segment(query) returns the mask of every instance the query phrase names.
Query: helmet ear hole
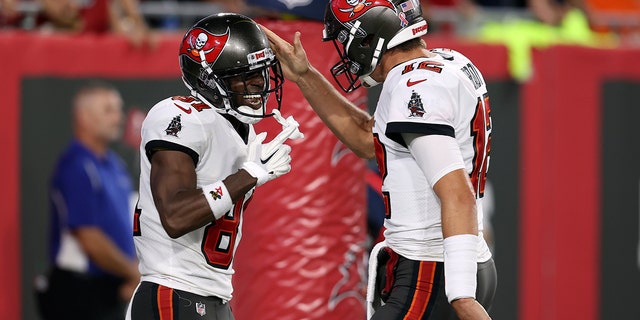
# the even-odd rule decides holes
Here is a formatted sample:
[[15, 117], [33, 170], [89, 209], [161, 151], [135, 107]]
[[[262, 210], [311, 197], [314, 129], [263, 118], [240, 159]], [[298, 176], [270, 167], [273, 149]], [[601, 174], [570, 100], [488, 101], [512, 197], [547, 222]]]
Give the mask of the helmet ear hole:
[[215, 93], [213, 93], [210, 99], [212, 104], [217, 107], [222, 108], [223, 106], [223, 100], [220, 94]]
[[340, 43], [344, 44], [347, 42], [349, 34], [348, 34], [347, 30], [343, 29], [344, 30], [340, 30], [340, 31], [338, 34], [337, 39]]
[[220, 108], [224, 108], [223, 97], [220, 91], [217, 87], [216, 82], [213, 77], [206, 81], [206, 82], [199, 78], [198, 77], [198, 81], [197, 92], [211, 104], [215, 107]]
[[360, 47], [365, 48], [369, 48], [371, 45], [375, 36], [374, 34], [369, 34], [361, 41], [360, 46]]

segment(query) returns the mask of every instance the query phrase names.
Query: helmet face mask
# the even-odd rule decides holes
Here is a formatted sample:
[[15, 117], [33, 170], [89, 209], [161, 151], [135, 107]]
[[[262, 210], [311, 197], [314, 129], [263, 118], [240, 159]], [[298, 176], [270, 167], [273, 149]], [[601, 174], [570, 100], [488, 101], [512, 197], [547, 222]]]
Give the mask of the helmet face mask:
[[323, 36], [323, 41], [333, 41], [340, 59], [332, 68], [331, 72], [335, 80], [344, 92], [349, 92], [355, 90], [362, 84], [369, 87], [379, 84], [369, 76], [378, 64], [387, 50], [411, 39], [420, 37], [427, 33], [427, 25], [422, 15], [419, 0], [371, 0], [367, 1], [351, 0], [333, 0], [328, 3], [325, 13]]
[[357, 75], [361, 68], [359, 63], [349, 59], [342, 43], [337, 39], [333, 39], [332, 41], [339, 56], [339, 60], [330, 70], [331, 73], [339, 87], [345, 92], [350, 92], [360, 87], [361, 84]]
[[[284, 79], [280, 65], [270, 48], [268, 40], [258, 25], [251, 19], [242, 15], [225, 13], [209, 16], [199, 21], [185, 34], [180, 49], [179, 60], [185, 85], [191, 90], [191, 94], [221, 113], [228, 113], [246, 123], [255, 123], [264, 118], [274, 114], [266, 109], [280, 109]], [[268, 98], [273, 92], [276, 100], [267, 105]]]
[[224, 89], [226, 102], [228, 100], [229, 107], [232, 109], [230, 113], [237, 117], [240, 116], [247, 119], [240, 119], [241, 121], [249, 123], [254, 123], [265, 117], [272, 116], [273, 112], [267, 110], [268, 100], [273, 92], [277, 105], [277, 109], [280, 109], [282, 97], [282, 87], [284, 79], [279, 63], [277, 61], [269, 66], [236, 74], [229, 75], [218, 78]]

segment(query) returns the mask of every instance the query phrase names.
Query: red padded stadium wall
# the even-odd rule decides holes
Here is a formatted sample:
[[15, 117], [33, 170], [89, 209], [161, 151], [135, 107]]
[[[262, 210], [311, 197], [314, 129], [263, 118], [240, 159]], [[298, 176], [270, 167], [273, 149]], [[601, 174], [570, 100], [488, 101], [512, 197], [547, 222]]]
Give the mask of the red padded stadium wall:
[[600, 274], [601, 156], [601, 84], [604, 79], [619, 79], [640, 80], [640, 64], [635, 63], [640, 53], [637, 49], [604, 50], [579, 47], [558, 46], [534, 52], [534, 76], [523, 88], [521, 131], [521, 211], [519, 320], [572, 319], [595, 320], [600, 318]]
[[[293, 114], [305, 136], [304, 140], [288, 140], [292, 147], [292, 172], [257, 189], [244, 217], [242, 239], [233, 264], [236, 270], [234, 298], [231, 303], [237, 320], [263, 319], [364, 319], [365, 264], [366, 216], [365, 186], [364, 182], [365, 162], [346, 149], [314, 113], [294, 83], [285, 83], [282, 110], [284, 116]], [[271, 24], [272, 30], [291, 42], [295, 30], [304, 31], [303, 44], [312, 64], [329, 78], [328, 70], [338, 59], [333, 47], [321, 41], [322, 27], [320, 23]], [[366, 90], [357, 90], [348, 97], [362, 108], [366, 108]], [[279, 132], [278, 124], [264, 121], [255, 126], [257, 131]]]

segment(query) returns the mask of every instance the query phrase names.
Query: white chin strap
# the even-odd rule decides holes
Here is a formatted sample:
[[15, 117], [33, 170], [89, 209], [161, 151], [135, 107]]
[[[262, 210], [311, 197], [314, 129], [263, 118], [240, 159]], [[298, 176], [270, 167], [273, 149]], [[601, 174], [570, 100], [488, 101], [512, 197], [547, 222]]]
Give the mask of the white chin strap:
[[370, 75], [360, 76], [360, 80], [363, 86], [367, 88], [373, 87], [381, 83], [377, 81], [375, 81]]
[[[227, 113], [233, 116], [243, 123], [250, 124], [254, 124], [258, 122], [264, 118], [260, 117], [252, 117], [244, 115], [228, 107]], [[244, 105], [237, 108], [237, 109], [245, 114], [249, 114], [259, 116], [263, 116], [264, 114], [261, 108], [257, 110]], [[228, 99], [225, 99], [225, 106], [228, 105]]]

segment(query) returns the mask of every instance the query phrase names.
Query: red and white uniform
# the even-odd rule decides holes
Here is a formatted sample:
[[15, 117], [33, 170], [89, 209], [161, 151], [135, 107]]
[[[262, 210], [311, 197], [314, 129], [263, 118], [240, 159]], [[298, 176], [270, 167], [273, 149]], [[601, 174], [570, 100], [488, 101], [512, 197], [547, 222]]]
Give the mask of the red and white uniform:
[[[387, 210], [385, 238], [388, 246], [397, 253], [412, 260], [429, 261], [444, 261], [440, 203], [432, 187], [444, 175], [454, 170], [464, 168], [470, 176], [476, 195], [478, 228], [481, 232], [483, 228], [482, 196], [489, 160], [491, 125], [487, 89], [481, 74], [466, 57], [459, 53], [448, 49], [434, 49], [435, 57], [414, 59], [396, 66], [390, 70], [384, 83], [374, 116], [375, 122], [373, 130], [379, 167], [384, 179], [382, 189]], [[402, 136], [403, 132], [424, 135], [442, 135], [455, 138], [463, 160], [426, 171], [434, 174], [426, 177], [407, 147]], [[478, 262], [484, 262], [492, 257], [485, 241], [479, 236]], [[428, 151], [429, 156], [437, 157], [446, 151], [436, 148]]]
[[[134, 239], [140, 263], [141, 280], [151, 282], [204, 296], [216, 296], [228, 301], [232, 298], [233, 257], [241, 238], [243, 203], [251, 197], [252, 190], [232, 208], [228, 214], [210, 224], [175, 239], [168, 236], [161, 224], [160, 218], [155, 206], [150, 185], [150, 175], [151, 167], [148, 150], [160, 148], [183, 151], [194, 159], [198, 188], [223, 179], [239, 170], [247, 157], [247, 145], [227, 120], [213, 109], [192, 97], [172, 97], [159, 102], [149, 112], [142, 126], [140, 193], [134, 223]], [[250, 125], [249, 140], [255, 137], [254, 127]]]

